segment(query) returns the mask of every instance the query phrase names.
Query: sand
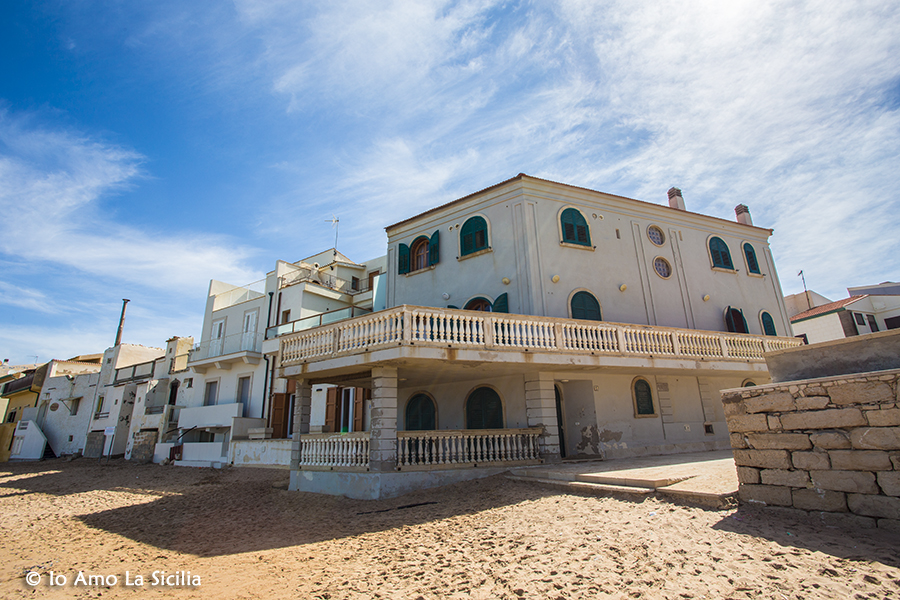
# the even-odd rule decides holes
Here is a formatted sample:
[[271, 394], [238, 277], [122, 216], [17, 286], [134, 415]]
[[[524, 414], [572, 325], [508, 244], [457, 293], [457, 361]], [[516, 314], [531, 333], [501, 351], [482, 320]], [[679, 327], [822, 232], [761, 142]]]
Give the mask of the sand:
[[[107, 467], [85, 458], [70, 462], [59, 459], [37, 463], [0, 465], [0, 595], [4, 598], [95, 598], [142, 597], [205, 598], [717, 598], [900, 598], [900, 533], [832, 525], [754, 506], [719, 511], [677, 505], [653, 498], [637, 501], [622, 498], [569, 495], [553, 488], [495, 477], [381, 501], [364, 501], [288, 492], [286, 470], [245, 468], [199, 469], [111, 461]], [[177, 576], [196, 586], [152, 586], [154, 571]], [[113, 585], [73, 585], [79, 573], [117, 579]], [[66, 585], [49, 585], [50, 572], [67, 578]], [[28, 571], [41, 576], [36, 587], [25, 582]]]

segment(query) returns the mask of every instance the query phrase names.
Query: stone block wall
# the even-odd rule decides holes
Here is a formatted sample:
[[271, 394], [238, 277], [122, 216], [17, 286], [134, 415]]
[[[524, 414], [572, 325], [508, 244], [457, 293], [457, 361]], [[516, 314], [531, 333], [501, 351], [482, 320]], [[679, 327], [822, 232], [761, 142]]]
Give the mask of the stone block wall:
[[829, 513], [849, 513], [862, 519], [859, 523], [900, 530], [900, 387], [900, 369], [781, 383], [721, 391], [740, 485], [739, 494], [742, 501]]

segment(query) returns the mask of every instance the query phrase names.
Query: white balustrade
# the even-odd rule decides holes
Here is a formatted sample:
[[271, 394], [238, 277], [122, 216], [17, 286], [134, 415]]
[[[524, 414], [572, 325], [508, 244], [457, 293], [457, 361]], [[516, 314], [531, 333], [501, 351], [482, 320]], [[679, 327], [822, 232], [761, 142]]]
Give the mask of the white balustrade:
[[415, 467], [437, 468], [456, 465], [468, 466], [489, 463], [506, 463], [539, 460], [538, 436], [542, 433], [540, 428], [522, 429], [411, 431], [398, 432], [398, 452], [397, 461], [399, 469]]
[[315, 467], [369, 468], [370, 432], [357, 432], [343, 434], [337, 433], [315, 434], [305, 434], [300, 436], [300, 466]]
[[290, 366], [307, 361], [369, 351], [390, 345], [431, 345], [466, 349], [567, 352], [637, 356], [666, 356], [713, 360], [745, 360], [762, 361], [765, 352], [800, 346], [802, 341], [796, 338], [764, 336], [566, 319], [419, 307], [402, 306], [281, 337], [282, 366]]

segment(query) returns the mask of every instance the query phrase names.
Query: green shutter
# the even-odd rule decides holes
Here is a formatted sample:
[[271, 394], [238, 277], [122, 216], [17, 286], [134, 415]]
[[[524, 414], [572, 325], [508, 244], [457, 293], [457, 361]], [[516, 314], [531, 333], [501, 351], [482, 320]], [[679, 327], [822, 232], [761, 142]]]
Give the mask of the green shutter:
[[509, 313], [508, 304], [508, 293], [504, 293], [496, 298], [492, 306], [492, 312], [503, 313]]
[[466, 404], [466, 417], [467, 429], [500, 429], [504, 427], [503, 420], [502, 402], [497, 394], [492, 388], [480, 387], [471, 394]]
[[768, 312], [763, 312], [761, 318], [765, 335], [772, 336], [777, 336], [777, 332], [774, 323], [773, 319]]
[[729, 250], [727, 244], [721, 239], [717, 237], [710, 238], [709, 246], [714, 266], [716, 267], [733, 270], [734, 269]]
[[450, 309], [459, 309], [459, 307], [454, 305], [448, 305], [447, 308]]
[[634, 389], [636, 408], [636, 413], [639, 415], [651, 415], [655, 414], [653, 404], [651, 388], [645, 380], [639, 379], [634, 383]]
[[429, 250], [429, 265], [433, 265], [438, 264], [439, 260], [439, 230], [435, 231], [429, 240], [428, 244]]
[[732, 306], [727, 306], [725, 313], [725, 320], [727, 331], [732, 332], [736, 332], [735, 325], [732, 313]]
[[749, 272], [756, 274], [760, 274], [760, 271], [757, 258], [755, 252], [753, 248], [749, 243], [745, 243], [743, 247], [747, 261]]
[[435, 415], [436, 415], [434, 404], [429, 396], [422, 394], [418, 394], [409, 401], [406, 411], [406, 419], [405, 423], [407, 431], [419, 431], [434, 430], [436, 425]]
[[398, 274], [407, 274], [410, 270], [410, 249], [406, 244], [399, 244], [398, 259]]
[[476, 216], [468, 219], [463, 225], [461, 231], [462, 246], [461, 253], [464, 256], [487, 248], [487, 222], [481, 217]]
[[577, 210], [573, 208], [567, 208], [562, 213], [560, 217], [563, 233], [563, 241], [569, 243], [588, 246], [591, 245], [588, 225], [582, 214]]
[[602, 320], [600, 307], [599, 303], [594, 296], [587, 292], [581, 291], [574, 295], [571, 302], [572, 318], [577, 319], [600, 321]]

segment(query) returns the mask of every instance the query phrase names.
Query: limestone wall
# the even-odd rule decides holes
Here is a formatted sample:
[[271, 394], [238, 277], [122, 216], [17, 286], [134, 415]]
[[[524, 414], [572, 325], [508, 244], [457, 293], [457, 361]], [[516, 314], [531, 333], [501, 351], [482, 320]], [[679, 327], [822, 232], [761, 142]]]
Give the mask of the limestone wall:
[[721, 391], [740, 484], [741, 501], [832, 513], [851, 513], [873, 525], [897, 529], [900, 525], [900, 387], [900, 369], [814, 379]]

